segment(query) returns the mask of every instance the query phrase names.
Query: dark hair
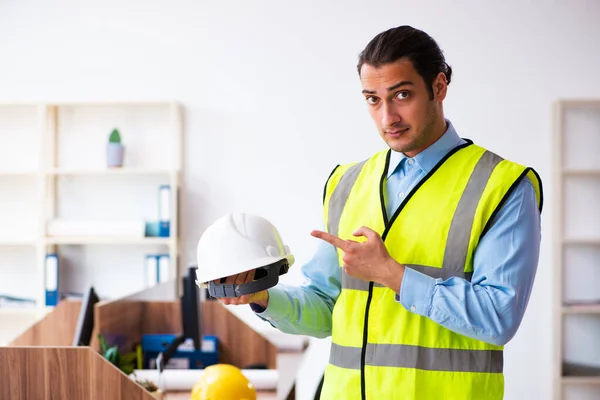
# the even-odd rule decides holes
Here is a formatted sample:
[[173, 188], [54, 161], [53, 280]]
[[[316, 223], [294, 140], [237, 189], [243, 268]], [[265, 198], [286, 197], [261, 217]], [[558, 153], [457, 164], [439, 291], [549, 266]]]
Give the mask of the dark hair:
[[368, 64], [377, 68], [400, 59], [405, 58], [411, 61], [415, 69], [424, 80], [428, 89], [431, 98], [433, 98], [433, 81], [440, 72], [445, 73], [447, 84], [451, 82], [452, 69], [446, 62], [443, 53], [434, 39], [423, 31], [404, 25], [382, 32], [373, 38], [359, 55], [358, 70], [359, 75], [363, 65]]

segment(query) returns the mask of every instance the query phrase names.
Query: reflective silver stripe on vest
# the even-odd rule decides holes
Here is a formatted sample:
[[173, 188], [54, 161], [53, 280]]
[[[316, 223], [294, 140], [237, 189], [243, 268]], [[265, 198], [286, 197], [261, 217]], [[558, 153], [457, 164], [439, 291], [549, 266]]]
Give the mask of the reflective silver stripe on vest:
[[422, 265], [408, 264], [403, 264], [407, 267], [429, 276], [435, 278], [440, 278], [445, 280], [451, 277], [460, 277], [470, 281], [473, 273], [471, 272], [466, 272], [462, 271], [460, 272], [449, 269], [429, 266]]
[[365, 160], [348, 168], [348, 170], [344, 173], [334, 190], [329, 201], [328, 216], [328, 224], [327, 228], [329, 233], [336, 236], [338, 235], [339, 225], [342, 212], [346, 202], [362, 168], [367, 160]]
[[471, 175], [454, 213], [449, 230], [445, 250], [442, 269], [446, 271], [450, 271], [450, 275], [446, 272], [446, 276], [459, 276], [464, 275], [464, 270], [466, 262], [470, 239], [471, 229], [478, 205], [491, 175], [494, 169], [503, 159], [495, 154], [488, 151], [486, 151], [478, 161]]
[[[409, 264], [405, 264], [406, 267], [413, 269], [419, 272], [435, 278], [447, 279], [454, 276], [459, 276], [470, 281], [472, 276], [472, 272], [465, 273], [464, 271], [461, 276], [453, 271], [437, 267]], [[343, 268], [341, 270], [341, 283], [343, 289], [348, 289], [364, 291], [369, 291], [369, 282], [348, 275]], [[382, 287], [384, 286], [378, 283], [374, 283], [374, 287]]]
[[[341, 280], [342, 288], [355, 290], [368, 291], [369, 289], [369, 282], [351, 276], [347, 274], [345, 270], [341, 267]], [[374, 283], [374, 287], [382, 287], [384, 286], [378, 283]]]
[[[367, 343], [365, 359], [365, 365], [372, 366], [409, 368], [433, 371], [467, 372], [482, 373], [501, 373], [503, 369], [503, 352], [499, 350], [471, 350], [440, 348], [431, 348], [416, 346], [396, 344], [377, 344]], [[357, 370], [361, 368], [361, 348], [341, 346], [332, 342], [329, 363], [338, 367]]]

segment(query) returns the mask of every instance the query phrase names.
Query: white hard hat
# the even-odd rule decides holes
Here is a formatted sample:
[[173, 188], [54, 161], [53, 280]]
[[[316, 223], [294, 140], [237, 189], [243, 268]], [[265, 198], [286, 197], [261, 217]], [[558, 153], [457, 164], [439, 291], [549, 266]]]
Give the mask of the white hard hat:
[[[294, 258], [289, 249], [284, 243], [278, 231], [269, 221], [262, 217], [243, 213], [231, 213], [220, 218], [208, 227], [199, 240], [197, 248], [197, 284], [207, 284], [211, 296], [220, 298], [227, 297], [236, 297], [246, 294], [255, 293], [276, 285], [279, 279], [279, 275], [286, 273], [294, 262]], [[254, 282], [242, 284], [222, 284], [213, 281], [257, 269]]]

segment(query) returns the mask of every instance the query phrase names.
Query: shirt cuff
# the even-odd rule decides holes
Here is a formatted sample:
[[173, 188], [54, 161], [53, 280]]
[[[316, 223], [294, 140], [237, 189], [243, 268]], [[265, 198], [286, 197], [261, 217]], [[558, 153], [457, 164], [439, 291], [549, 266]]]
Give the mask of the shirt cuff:
[[290, 303], [287, 300], [285, 291], [282, 289], [277, 287], [268, 288], [269, 299], [267, 308], [265, 309], [257, 304], [249, 304], [257, 316], [268, 321], [285, 319], [289, 314]]
[[400, 290], [400, 295], [396, 294], [396, 300], [400, 303], [409, 311], [423, 316], [428, 317], [430, 312], [433, 298], [437, 283], [436, 279], [412, 269], [406, 267], [404, 273]]

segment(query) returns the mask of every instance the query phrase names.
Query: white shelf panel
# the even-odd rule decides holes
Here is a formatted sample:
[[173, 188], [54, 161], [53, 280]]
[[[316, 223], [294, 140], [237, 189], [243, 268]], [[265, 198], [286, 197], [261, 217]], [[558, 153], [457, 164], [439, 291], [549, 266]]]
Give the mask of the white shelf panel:
[[563, 278], [561, 281], [563, 288], [563, 303], [568, 306], [573, 305], [580, 305], [585, 307], [592, 306], [600, 302], [600, 290], [598, 289], [600, 285], [600, 242], [596, 243], [570, 244], [564, 246], [562, 259], [563, 261]]
[[565, 238], [600, 238], [600, 210], [595, 206], [596, 199], [600, 198], [600, 175], [597, 176], [584, 176], [570, 177], [563, 180], [562, 195], [564, 199], [562, 208], [564, 225], [563, 230]]
[[97, 175], [112, 175], [116, 176], [121, 175], [168, 175], [173, 173], [173, 171], [166, 169], [129, 168], [115, 168], [93, 169], [84, 169], [62, 168], [56, 168], [47, 172], [48, 175], [65, 176], [74, 176]]
[[0, 176], [7, 177], [34, 177], [38, 175], [38, 172], [33, 170], [4, 170], [0, 171]]
[[563, 116], [561, 150], [563, 157], [563, 166], [569, 169], [600, 169], [600, 159], [597, 155], [600, 144], [600, 107], [592, 104], [582, 104], [574, 103], [570, 106], [563, 107]]
[[47, 237], [45, 241], [49, 244], [70, 244], [75, 245], [82, 244], [111, 244], [120, 245], [118, 244], [127, 245], [137, 244], [148, 245], [170, 245], [174, 243], [174, 240], [170, 238], [156, 237], [145, 237], [141, 238], [137, 237], [106, 237], [83, 236], [79, 237]]
[[40, 309], [36, 307], [0, 307], [0, 316], [10, 315], [36, 315], [40, 313]]
[[0, 238], [0, 246], [6, 246], [4, 247], [15, 246], [33, 246], [37, 245], [37, 241], [34, 239], [11, 238]]
[[39, 117], [37, 105], [28, 106], [14, 105], [0, 107], [0, 170], [7, 171], [15, 170], [19, 171], [24, 170], [35, 170], [39, 165], [39, 153], [41, 149], [39, 123], [38, 117]]

